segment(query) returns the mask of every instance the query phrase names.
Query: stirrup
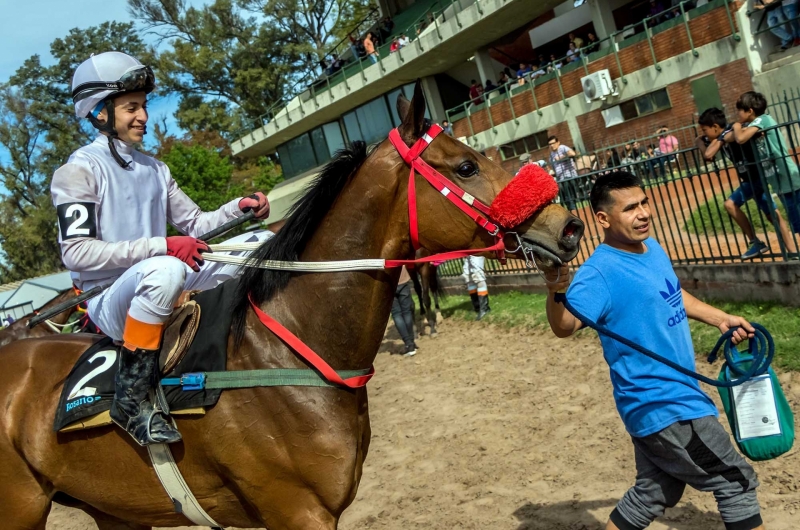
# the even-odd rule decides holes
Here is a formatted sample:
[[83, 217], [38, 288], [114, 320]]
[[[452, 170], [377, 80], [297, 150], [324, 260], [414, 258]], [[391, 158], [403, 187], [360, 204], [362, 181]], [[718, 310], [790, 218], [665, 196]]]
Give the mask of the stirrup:
[[[141, 446], [162, 443], [174, 443], [181, 441], [182, 437], [173, 419], [151, 401], [146, 399], [138, 404], [139, 410], [137, 416], [126, 417], [127, 421], [123, 424], [113, 413], [111, 417], [112, 421], [124, 429]], [[154, 421], [160, 421], [161, 432], [153, 432]], [[116, 406], [112, 404], [112, 411]]]

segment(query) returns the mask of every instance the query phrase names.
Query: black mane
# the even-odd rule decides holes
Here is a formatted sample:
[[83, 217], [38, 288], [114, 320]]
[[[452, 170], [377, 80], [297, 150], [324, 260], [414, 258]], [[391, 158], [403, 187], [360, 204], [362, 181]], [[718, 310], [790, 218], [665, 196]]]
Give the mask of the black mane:
[[[276, 235], [264, 243], [250, 255], [250, 260], [257, 261], [263, 260], [296, 261], [314, 232], [352, 176], [368, 156], [365, 142], [356, 141], [348, 147], [337, 152], [334, 157], [314, 180], [302, 198], [293, 205], [285, 224]], [[243, 339], [246, 314], [249, 307], [248, 295], [256, 305], [268, 300], [287, 285], [293, 272], [268, 270], [244, 266], [238, 283], [233, 316], [232, 330], [237, 344]]]

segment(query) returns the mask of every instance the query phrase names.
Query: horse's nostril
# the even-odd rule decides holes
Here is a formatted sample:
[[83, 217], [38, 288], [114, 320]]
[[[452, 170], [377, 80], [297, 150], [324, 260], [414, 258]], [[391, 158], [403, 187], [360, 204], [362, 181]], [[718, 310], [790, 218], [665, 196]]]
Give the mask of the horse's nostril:
[[562, 233], [562, 245], [571, 249], [577, 247], [578, 244], [583, 234], [584, 226], [583, 222], [576, 218], [573, 218], [566, 223]]

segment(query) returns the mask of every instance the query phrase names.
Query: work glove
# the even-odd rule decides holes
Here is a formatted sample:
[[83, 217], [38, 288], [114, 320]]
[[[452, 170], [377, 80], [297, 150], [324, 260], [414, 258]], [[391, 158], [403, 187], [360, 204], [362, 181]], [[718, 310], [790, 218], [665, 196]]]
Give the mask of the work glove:
[[204, 252], [210, 252], [211, 250], [205, 242], [190, 236], [171, 236], [166, 238], [167, 250], [167, 255], [175, 257], [179, 259], [188, 265], [196, 272], [200, 272], [200, 266], [204, 265], [204, 260], [201, 254]]
[[267, 197], [261, 192], [257, 192], [257, 193], [241, 199], [238, 204], [239, 209], [244, 212], [251, 210], [255, 212], [256, 219], [264, 219], [269, 216], [270, 206]]

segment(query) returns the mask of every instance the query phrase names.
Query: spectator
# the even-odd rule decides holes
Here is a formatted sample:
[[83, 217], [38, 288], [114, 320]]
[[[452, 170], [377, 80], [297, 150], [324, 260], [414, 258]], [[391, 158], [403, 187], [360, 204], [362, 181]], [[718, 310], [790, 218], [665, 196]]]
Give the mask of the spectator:
[[398, 40], [398, 42], [399, 48], [403, 48], [409, 44], [409, 40], [407, 36], [403, 33]]
[[474, 104], [479, 104], [483, 102], [481, 95], [483, 91], [482, 86], [478, 84], [476, 80], [471, 80], [471, 85], [469, 90], [469, 94], [470, 102]]
[[351, 34], [349, 34], [348, 37], [351, 43], [351, 51], [356, 59], [362, 58], [366, 56], [366, 52], [365, 52], [362, 40], [356, 38]]
[[375, 47], [375, 40], [373, 32], [369, 32], [363, 41], [364, 49], [367, 56], [371, 62], [373, 64], [377, 63], [378, 59]]
[[492, 91], [498, 88], [490, 79], [487, 79], [485, 83], [484, 93], [487, 93]]
[[342, 62], [338, 55], [333, 53], [332, 57], [332, 61], [330, 67], [330, 69], [331, 75], [335, 73], [340, 70], [341, 70], [342, 66]]
[[[659, 147], [654, 144], [650, 144], [647, 148], [647, 158], [651, 160], [648, 165], [650, 173], [655, 177], [665, 178], [666, 176], [664, 157], [663, 157]], [[656, 171], [656, 165], [658, 165], [658, 171]]]
[[605, 151], [604, 158], [604, 168], [609, 169], [619, 167], [621, 164], [620, 157], [616, 149], [610, 148]]
[[485, 258], [476, 256], [466, 256], [463, 261], [463, 271], [462, 276], [466, 281], [468, 290], [475, 312], [477, 313], [476, 320], [480, 320], [491, 310], [489, 306], [488, 287], [485, 280], [486, 280], [484, 268], [485, 264]]
[[573, 62], [579, 60], [579, 53], [574, 43], [570, 42], [569, 49], [566, 53], [566, 59], [568, 63]]
[[10, 315], [6, 315], [8, 316], [5, 316], [2, 323], [2, 327], [4, 327], [4, 328], [9, 326], [15, 322], [15, 319]]
[[569, 36], [570, 43], [575, 45], [575, 50], [579, 49], [583, 47], [584, 41], [583, 39], [575, 35], [575, 33], [570, 33]]
[[586, 46], [584, 53], [588, 55], [597, 51], [600, 49], [600, 43], [595, 34], [591, 32], [588, 35]]
[[740, 256], [744, 260], [754, 258], [769, 250], [768, 245], [758, 238], [749, 219], [740, 207], [752, 198], [767, 220], [774, 225], [776, 219], [784, 240], [788, 241], [792, 239], [785, 221], [778, 210], [769, 193], [765, 191], [756, 166], [758, 160], [754, 151], [752, 141], [740, 145], [735, 140], [731, 125], [727, 123], [724, 112], [717, 108], [710, 108], [700, 116], [699, 121], [703, 136], [698, 137], [697, 144], [705, 160], [712, 162], [719, 151], [731, 161], [736, 169], [739, 181], [739, 186], [724, 203], [725, 209], [740, 228], [748, 241], [750, 247]]
[[635, 175], [636, 174], [634, 165], [639, 156], [637, 151], [633, 148], [633, 141], [632, 141], [625, 144], [621, 156], [621, 166], [628, 166], [624, 168], [627, 171], [629, 171]]
[[518, 170], [517, 173], [526, 165], [534, 163], [532, 160], [531, 155], [528, 153], [524, 153], [519, 157], [519, 161], [520, 165]]
[[556, 136], [553, 135], [548, 138], [548, 145], [550, 148], [550, 164], [554, 169], [557, 182], [558, 180], [561, 196], [569, 210], [575, 209], [575, 203], [570, 183], [564, 180], [578, 176], [574, 160], [573, 159], [576, 155], [575, 151], [568, 147], [561, 144]]
[[662, 22], [665, 18], [664, 12], [665, 10], [664, 5], [660, 1], [656, 0], [649, 0], [650, 7], [648, 15], [650, 19], [647, 24], [652, 27]]
[[414, 306], [411, 294], [411, 278], [405, 266], [403, 266], [397, 288], [395, 292], [391, 310], [391, 315], [395, 325], [404, 343], [404, 352], [405, 356], [412, 356], [416, 354], [417, 346], [415, 343], [414, 320]]
[[538, 61], [539, 68], [544, 68], [545, 70], [547, 65], [547, 61], [544, 56], [542, 53], [538, 54], [538, 58], [537, 63]]
[[526, 65], [524, 63], [520, 63], [519, 68], [517, 72], [517, 78], [523, 78], [526, 74], [530, 72], [530, 68]]
[[452, 125], [448, 120], [444, 120], [442, 123], [442, 128], [444, 133], [452, 137], [454, 136]]
[[[732, 128], [736, 141], [741, 145], [753, 140], [767, 183], [779, 197], [785, 208], [791, 229], [796, 234], [800, 233], [800, 172], [789, 152], [781, 132], [777, 127], [777, 122], [766, 112], [767, 102], [763, 95], [757, 92], [750, 91], [741, 95], [736, 104], [739, 120]], [[791, 259], [798, 259], [797, 250], [793, 238], [786, 238], [785, 243]]]
[[509, 77], [506, 73], [505, 71], [504, 71], [500, 73], [500, 76], [498, 80], [498, 85], [502, 87], [503, 86], [507, 84], [511, 81]]
[[557, 60], [554, 54], [551, 54], [550, 58], [550, 62], [548, 64], [548, 69], [547, 67], [548, 72], [551, 72], [562, 67], [561, 62]]
[[390, 45], [390, 53], [392, 53], [396, 52], [399, 48], [399, 43], [397, 38], [395, 38]]
[[793, 36], [793, 46], [797, 46], [800, 45], [800, 19], [797, 19], [799, 10], [798, 9], [798, 0], [782, 0], [782, 10], [787, 22], [787, 28]]
[[534, 80], [539, 77], [545, 75], [547, 73], [542, 65], [538, 65], [531, 74], [530, 76], [532, 80]]
[[[781, 40], [780, 49], [785, 50], [798, 43], [796, 39], [799, 36], [788, 29], [793, 29], [785, 24], [787, 19], [782, 5], [771, 9], [767, 13], [767, 22], [771, 32]], [[753, 8], [757, 10], [762, 10], [782, 0], [754, 0]], [[789, 11], [796, 13], [797, 9], [796, 2], [791, 2]]]
[[669, 131], [666, 125], [662, 125], [660, 129], [657, 132], [659, 139], [659, 148], [662, 154], [667, 155], [671, 154], [679, 149], [679, 140], [674, 136], [669, 134]]
[[516, 75], [509, 67], [505, 67], [503, 71], [507, 76], [510, 80], [515, 80], [517, 76]]
[[394, 27], [394, 23], [392, 19], [387, 15], [382, 21], [380, 29], [381, 38], [385, 41], [391, 34]]

